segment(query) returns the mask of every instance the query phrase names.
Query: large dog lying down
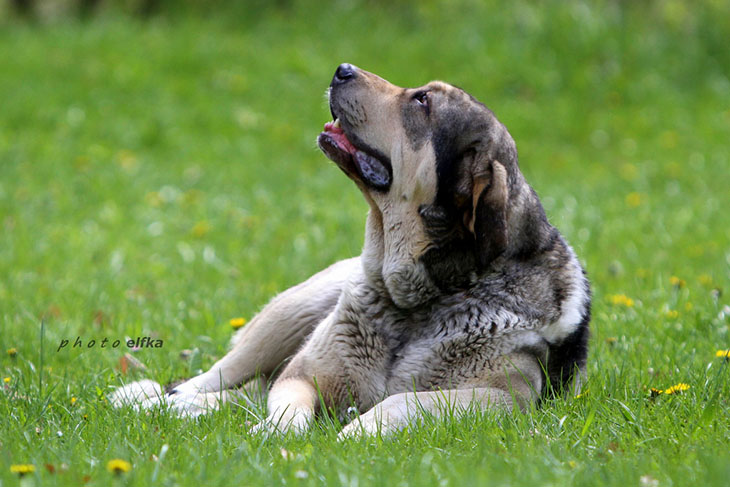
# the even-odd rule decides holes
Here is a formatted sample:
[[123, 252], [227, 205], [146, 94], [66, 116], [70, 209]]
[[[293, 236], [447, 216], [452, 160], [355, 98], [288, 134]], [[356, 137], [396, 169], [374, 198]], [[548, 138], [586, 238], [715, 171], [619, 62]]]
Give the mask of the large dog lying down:
[[537, 196], [520, 172], [514, 140], [492, 112], [464, 91], [440, 81], [405, 90], [349, 64], [338, 66], [328, 92], [333, 119], [318, 137], [319, 148], [359, 187], [370, 207], [362, 256], [337, 263], [273, 299], [237, 336], [233, 349], [206, 372], [164, 392], [156, 382], [140, 381], [114, 391], [113, 404], [136, 402], [138, 407], [151, 407], [162, 402], [185, 414], [197, 415], [237, 396], [236, 387], [259, 375], [273, 381], [268, 397], [268, 418], [259, 427], [301, 431], [307, 428], [323, 406], [341, 413], [355, 407], [360, 414], [344, 428], [342, 435], [395, 431], [425, 412], [438, 415], [447, 409], [524, 407], [550, 390], [559, 390], [579, 382], [586, 361], [590, 304], [589, 284], [572, 249], [549, 223]]

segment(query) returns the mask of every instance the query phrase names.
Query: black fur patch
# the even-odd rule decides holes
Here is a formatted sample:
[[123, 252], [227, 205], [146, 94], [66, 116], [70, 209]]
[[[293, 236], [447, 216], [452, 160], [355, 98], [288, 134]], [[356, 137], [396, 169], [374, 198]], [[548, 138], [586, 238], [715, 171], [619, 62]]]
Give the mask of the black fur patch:
[[472, 235], [464, 232], [454, 224], [454, 217], [446, 212], [444, 208], [432, 205], [422, 205], [419, 212], [430, 240], [432, 244], [420, 259], [426, 268], [432, 281], [442, 292], [447, 293], [462, 289], [466, 289], [472, 284], [471, 277], [477, 266], [475, 259], [475, 242]]
[[550, 345], [548, 349], [548, 354], [545, 366], [546, 381], [543, 390], [543, 396], [550, 395], [558, 396], [569, 387], [571, 381], [576, 373], [585, 367], [588, 351], [588, 343], [590, 335], [589, 324], [591, 315], [590, 300], [585, 306], [585, 311], [577, 329], [558, 344]]
[[164, 393], [170, 395], [178, 393], [175, 389], [177, 386], [187, 381], [185, 380], [187, 379], [181, 379], [174, 381], [164, 386]]
[[474, 248], [473, 243], [462, 239], [455, 239], [439, 247], [432, 247], [420, 258], [425, 266], [432, 281], [443, 293], [452, 293], [458, 290], [467, 289], [472, 284], [471, 277], [476, 266]]
[[[475, 209], [475, 220], [474, 227], [479, 265], [482, 269], [486, 268], [489, 264], [506, 250], [508, 243], [506, 208], [504, 204], [490, 202], [487, 198], [480, 196], [479, 201]], [[491, 187], [484, 191], [486, 192], [490, 191]]]

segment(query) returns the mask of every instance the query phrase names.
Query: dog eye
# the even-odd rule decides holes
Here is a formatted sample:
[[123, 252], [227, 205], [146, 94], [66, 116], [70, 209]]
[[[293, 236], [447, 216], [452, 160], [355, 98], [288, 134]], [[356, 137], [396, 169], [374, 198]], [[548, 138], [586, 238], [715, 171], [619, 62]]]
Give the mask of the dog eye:
[[420, 91], [413, 95], [413, 100], [415, 100], [417, 104], [421, 106], [426, 109], [427, 113], [428, 113], [429, 107], [429, 102], [428, 91]]

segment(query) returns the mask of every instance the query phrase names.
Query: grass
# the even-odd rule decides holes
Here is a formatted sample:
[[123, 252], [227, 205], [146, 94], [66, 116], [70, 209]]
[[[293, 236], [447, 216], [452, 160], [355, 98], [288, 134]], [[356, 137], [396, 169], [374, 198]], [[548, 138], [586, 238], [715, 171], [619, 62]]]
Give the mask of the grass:
[[[727, 291], [730, 287], [730, 159], [730, 55], [725, 46], [730, 7], [719, 0], [689, 7], [676, 0], [649, 4], [555, 2], [498, 4], [415, 2], [396, 6], [341, 2], [328, 8], [295, 1], [254, 12], [235, 9], [196, 20], [192, 14], [160, 16], [144, 22], [107, 14], [83, 24], [68, 20], [30, 26], [5, 20], [0, 31], [0, 94], [0, 371], [3, 381], [0, 405], [0, 485], [18, 484], [10, 465], [32, 463], [37, 470], [20, 481], [24, 485], [104, 485], [110, 482], [132, 485], [607, 485], [724, 485], [730, 475], [729, 364], [714, 352], [730, 347]], [[270, 297], [334, 261], [360, 253], [366, 205], [354, 186], [315, 149], [314, 138], [329, 116], [322, 94], [338, 62], [350, 61], [404, 86], [441, 78], [466, 88], [494, 110], [517, 140], [523, 171], [541, 196], [550, 218], [574, 246], [592, 278], [595, 299], [588, 382], [581, 396], [553, 400], [526, 414], [473, 414], [408, 430], [392, 438], [335, 443], [336, 427], [328, 423], [304, 436], [273, 439], [248, 434], [249, 413], [231, 407], [191, 422], [159, 412], [113, 411], [103, 397], [116, 385], [145, 375], [163, 382], [189, 376], [226, 353], [230, 318], [253, 315]], [[101, 348], [100, 341], [139, 336], [164, 340], [164, 347], [134, 353], [148, 371], [121, 373], [118, 362], [128, 348]], [[133, 470], [115, 477], [104, 468], [113, 457], [129, 461]], [[691, 387], [682, 393], [650, 398], [650, 388], [666, 389], [680, 382]], [[84, 346], [57, 350], [61, 340], [78, 338]], [[193, 348], [191, 358], [180, 358], [180, 350]]]

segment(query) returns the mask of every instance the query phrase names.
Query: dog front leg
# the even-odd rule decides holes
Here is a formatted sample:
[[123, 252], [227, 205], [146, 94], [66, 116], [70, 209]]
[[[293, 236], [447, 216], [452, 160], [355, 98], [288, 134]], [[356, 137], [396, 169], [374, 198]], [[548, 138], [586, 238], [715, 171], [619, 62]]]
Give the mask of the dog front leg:
[[216, 403], [207, 397], [194, 398], [198, 394], [215, 393], [244, 383], [257, 375], [269, 378], [276, 373], [280, 365], [297, 351], [316, 325], [324, 319], [334, 308], [350, 276], [362, 272], [360, 257], [341, 261], [316, 274], [306, 281], [283, 292], [274, 298], [250, 322], [236, 334], [232, 350], [205, 372], [178, 385], [164, 395], [162, 386], [154, 381], [146, 380], [132, 383], [116, 389], [110, 396], [110, 400], [115, 407], [130, 405], [137, 408], [153, 408], [165, 401], [175, 409], [184, 412], [187, 405], [194, 404], [193, 410], [197, 413], [199, 405], [210, 405]]
[[293, 358], [273, 385], [269, 393], [267, 406], [268, 412], [267, 418], [254, 428], [254, 432], [265, 430], [281, 432], [292, 431], [300, 433], [306, 431], [313, 420], [319, 395], [315, 383], [316, 377], [327, 373], [327, 367], [322, 367], [322, 362], [333, 364], [332, 357], [327, 358], [327, 352], [324, 356], [314, 351], [319, 350], [329, 350], [329, 347], [322, 347], [322, 341], [327, 341], [332, 335], [331, 331], [337, 311], [335, 310], [319, 324], [303, 349]]
[[[437, 417], [447, 417], [462, 415], [472, 407], [480, 410], [497, 409], [511, 411], [516, 402], [518, 407], [523, 408], [537, 399], [543, 381], [540, 366], [536, 359], [528, 355], [515, 354], [501, 361], [509, 370], [489, 376], [485, 381], [489, 386], [431, 391], [408, 392], [391, 395], [344, 427], [337, 439], [379, 434], [387, 435], [398, 431], [427, 414]], [[520, 363], [520, 369], [514, 367], [513, 363]]]
[[254, 428], [253, 433], [265, 430], [282, 433], [289, 431], [301, 433], [308, 429], [314, 418], [316, 402], [318, 398], [317, 391], [313, 382], [302, 378], [287, 378], [276, 382], [269, 393], [268, 400], [268, 417]]
[[302, 283], [285, 291], [276, 297], [242, 329], [236, 334], [234, 348], [207, 371], [175, 387], [170, 394], [185, 393], [214, 392], [240, 384], [258, 374], [269, 376], [287, 359], [295, 354], [314, 327], [326, 317], [334, 308], [345, 285], [351, 275], [359, 272], [361, 267], [360, 258], [353, 258], [336, 263]]
[[427, 391], [401, 393], [390, 396], [385, 399], [344, 427], [338, 436], [340, 440], [351, 437], [358, 437], [364, 435], [386, 435], [394, 433], [404, 428], [409, 424], [415, 422], [426, 414], [441, 417], [449, 416], [453, 413], [462, 414], [474, 405], [482, 409], [495, 408], [512, 409], [513, 403], [511, 396], [507, 393], [499, 389], [487, 387], [461, 390]]

